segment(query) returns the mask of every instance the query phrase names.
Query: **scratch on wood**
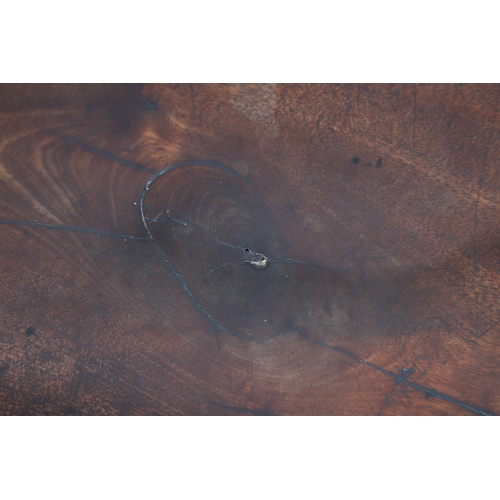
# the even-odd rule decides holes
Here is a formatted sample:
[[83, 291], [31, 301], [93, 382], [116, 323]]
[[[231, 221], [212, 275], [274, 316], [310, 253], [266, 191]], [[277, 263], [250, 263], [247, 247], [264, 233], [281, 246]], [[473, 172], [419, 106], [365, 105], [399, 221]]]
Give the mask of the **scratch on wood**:
[[428, 387], [412, 382], [405, 377], [385, 369], [379, 366], [369, 362], [344, 349], [333, 346], [319, 339], [314, 338], [304, 330], [295, 326], [294, 329], [316, 344], [338, 353], [343, 354], [363, 365], [369, 367], [395, 379], [397, 383], [402, 383], [414, 389], [424, 393], [428, 397], [435, 397], [459, 406], [471, 412], [482, 415], [489, 416], [493, 415], [492, 411], [476, 407]]
[[149, 236], [142, 237], [107, 231], [68, 225], [54, 225], [37, 222], [4, 219], [0, 219], [0, 224], [21, 225], [42, 228], [59, 230], [73, 232], [80, 232], [101, 235], [129, 240], [152, 241]]
[[108, 159], [119, 163], [125, 166], [127, 166], [139, 171], [156, 174], [157, 172], [156, 170], [150, 169], [129, 161], [125, 160], [86, 144], [79, 140], [57, 133], [53, 134], [91, 152]]

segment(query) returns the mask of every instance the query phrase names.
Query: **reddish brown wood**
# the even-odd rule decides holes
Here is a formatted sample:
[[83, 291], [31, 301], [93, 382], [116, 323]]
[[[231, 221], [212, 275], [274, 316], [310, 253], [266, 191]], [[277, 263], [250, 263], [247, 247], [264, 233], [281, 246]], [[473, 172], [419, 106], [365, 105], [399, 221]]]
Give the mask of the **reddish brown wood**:
[[[496, 414], [500, 412], [498, 378], [500, 347], [499, 171], [499, 85], [9, 85], [0, 87], [0, 414], [331, 414], [335, 415]], [[269, 259], [263, 270], [247, 263], [258, 256]]]

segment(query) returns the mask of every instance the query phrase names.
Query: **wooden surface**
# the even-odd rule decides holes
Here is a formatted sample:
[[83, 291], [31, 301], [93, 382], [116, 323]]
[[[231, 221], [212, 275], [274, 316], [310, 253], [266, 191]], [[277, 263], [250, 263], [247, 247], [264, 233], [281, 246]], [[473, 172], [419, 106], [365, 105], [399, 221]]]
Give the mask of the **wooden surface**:
[[269, 415], [475, 415], [500, 413], [499, 363], [500, 308], [499, 85], [425, 85], [0, 85], [0, 414]]

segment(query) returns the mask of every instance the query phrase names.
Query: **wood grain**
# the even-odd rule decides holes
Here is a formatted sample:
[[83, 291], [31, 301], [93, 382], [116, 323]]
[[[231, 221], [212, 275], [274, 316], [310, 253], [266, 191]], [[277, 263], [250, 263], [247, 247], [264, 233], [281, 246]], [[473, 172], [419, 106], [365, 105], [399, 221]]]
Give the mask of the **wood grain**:
[[[144, 415], [486, 415], [499, 413], [500, 298], [499, 85], [0, 85], [0, 414]], [[262, 269], [250, 261], [265, 258]]]

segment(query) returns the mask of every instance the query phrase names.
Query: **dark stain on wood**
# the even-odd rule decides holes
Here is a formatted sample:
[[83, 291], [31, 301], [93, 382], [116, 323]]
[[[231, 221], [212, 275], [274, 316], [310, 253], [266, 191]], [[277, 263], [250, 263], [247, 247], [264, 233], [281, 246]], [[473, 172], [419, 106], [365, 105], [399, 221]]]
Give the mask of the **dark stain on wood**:
[[36, 334], [36, 331], [34, 326], [30, 326], [25, 330], [25, 334], [28, 338], [29, 337]]

